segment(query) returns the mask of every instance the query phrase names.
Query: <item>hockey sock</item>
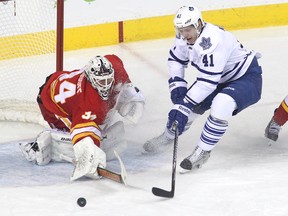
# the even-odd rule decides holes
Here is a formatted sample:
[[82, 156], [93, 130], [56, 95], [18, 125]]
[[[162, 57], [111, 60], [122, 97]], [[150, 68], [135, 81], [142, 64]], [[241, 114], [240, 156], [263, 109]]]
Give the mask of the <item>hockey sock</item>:
[[217, 119], [210, 115], [207, 120], [204, 127], [200, 138], [200, 143], [197, 145], [201, 148], [206, 151], [211, 151], [218, 142], [221, 139], [225, 132], [228, 126], [228, 122], [224, 120], [221, 120]]
[[279, 107], [276, 110], [273, 117], [274, 121], [279, 125], [282, 126], [287, 122], [288, 118], [288, 106], [285, 100], [283, 100]]

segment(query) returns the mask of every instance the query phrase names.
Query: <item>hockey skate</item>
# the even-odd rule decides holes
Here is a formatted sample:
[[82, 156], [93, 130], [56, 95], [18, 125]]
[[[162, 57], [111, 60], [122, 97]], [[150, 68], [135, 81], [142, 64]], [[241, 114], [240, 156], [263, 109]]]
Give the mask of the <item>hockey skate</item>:
[[165, 134], [165, 132], [159, 136], [151, 139], [144, 143], [143, 148], [146, 151], [143, 153], [158, 153], [165, 150], [169, 145], [173, 143], [173, 139], [169, 139]]
[[268, 124], [265, 130], [265, 136], [269, 139], [274, 140], [272, 141], [277, 141], [279, 133], [281, 129], [281, 126], [276, 123], [273, 119], [273, 117]]
[[39, 149], [38, 145], [36, 141], [32, 141], [34, 142], [25, 142], [27, 143], [23, 142], [19, 143], [20, 151], [21, 149], [22, 153], [27, 160], [33, 162], [37, 161], [36, 160], [36, 152], [40, 150]]
[[180, 167], [183, 169], [183, 173], [185, 173], [187, 171], [192, 170], [196, 168], [201, 168], [202, 165], [207, 161], [210, 156], [210, 151], [205, 151], [200, 148], [197, 146], [194, 151], [193, 151], [191, 155], [190, 155], [186, 158], [180, 163]]

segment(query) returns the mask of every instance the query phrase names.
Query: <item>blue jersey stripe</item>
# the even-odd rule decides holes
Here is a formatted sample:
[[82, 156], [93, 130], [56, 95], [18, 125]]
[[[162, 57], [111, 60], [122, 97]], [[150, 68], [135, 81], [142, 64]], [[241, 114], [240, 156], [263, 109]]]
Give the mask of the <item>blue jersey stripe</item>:
[[172, 50], [171, 49], [169, 53], [174, 60], [175, 61], [176, 61], [183, 65], [188, 65], [189, 61], [190, 60], [182, 60], [176, 57]]

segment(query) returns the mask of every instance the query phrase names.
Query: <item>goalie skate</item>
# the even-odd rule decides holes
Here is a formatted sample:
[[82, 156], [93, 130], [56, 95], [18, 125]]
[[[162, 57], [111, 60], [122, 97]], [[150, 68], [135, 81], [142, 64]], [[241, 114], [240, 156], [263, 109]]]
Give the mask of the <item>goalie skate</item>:
[[39, 148], [37, 143], [35, 142], [28, 142], [24, 143], [26, 142], [21, 143], [23, 142], [19, 143], [19, 146], [22, 153], [26, 159], [27, 160], [31, 162], [35, 162], [36, 160], [36, 151], [39, 151]]
[[201, 148], [197, 146], [193, 152], [192, 153], [192, 154], [187, 157], [180, 163], [180, 167], [182, 168], [182, 172], [181, 170], [180, 173], [184, 173], [188, 171], [192, 170], [196, 168], [201, 168], [202, 165], [209, 159], [210, 155], [210, 151], [205, 151], [201, 149]]
[[169, 139], [165, 134], [165, 132], [160, 135], [160, 136], [153, 138], [149, 140], [145, 143], [144, 142], [143, 149], [146, 151], [143, 153], [158, 153], [162, 151], [171, 144], [173, 143], [173, 139]]
[[273, 117], [268, 124], [265, 130], [265, 137], [266, 137], [271, 140], [276, 141], [277, 141], [279, 133], [281, 129], [281, 126], [276, 123], [273, 119]]

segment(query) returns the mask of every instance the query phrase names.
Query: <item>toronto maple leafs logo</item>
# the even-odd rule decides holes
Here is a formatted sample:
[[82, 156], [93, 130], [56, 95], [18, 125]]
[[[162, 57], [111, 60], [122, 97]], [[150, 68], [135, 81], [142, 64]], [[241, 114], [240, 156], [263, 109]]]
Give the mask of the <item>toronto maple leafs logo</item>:
[[209, 49], [212, 45], [210, 37], [207, 38], [203, 37], [202, 38], [202, 39], [199, 45], [204, 49], [202, 50], [206, 50]]

